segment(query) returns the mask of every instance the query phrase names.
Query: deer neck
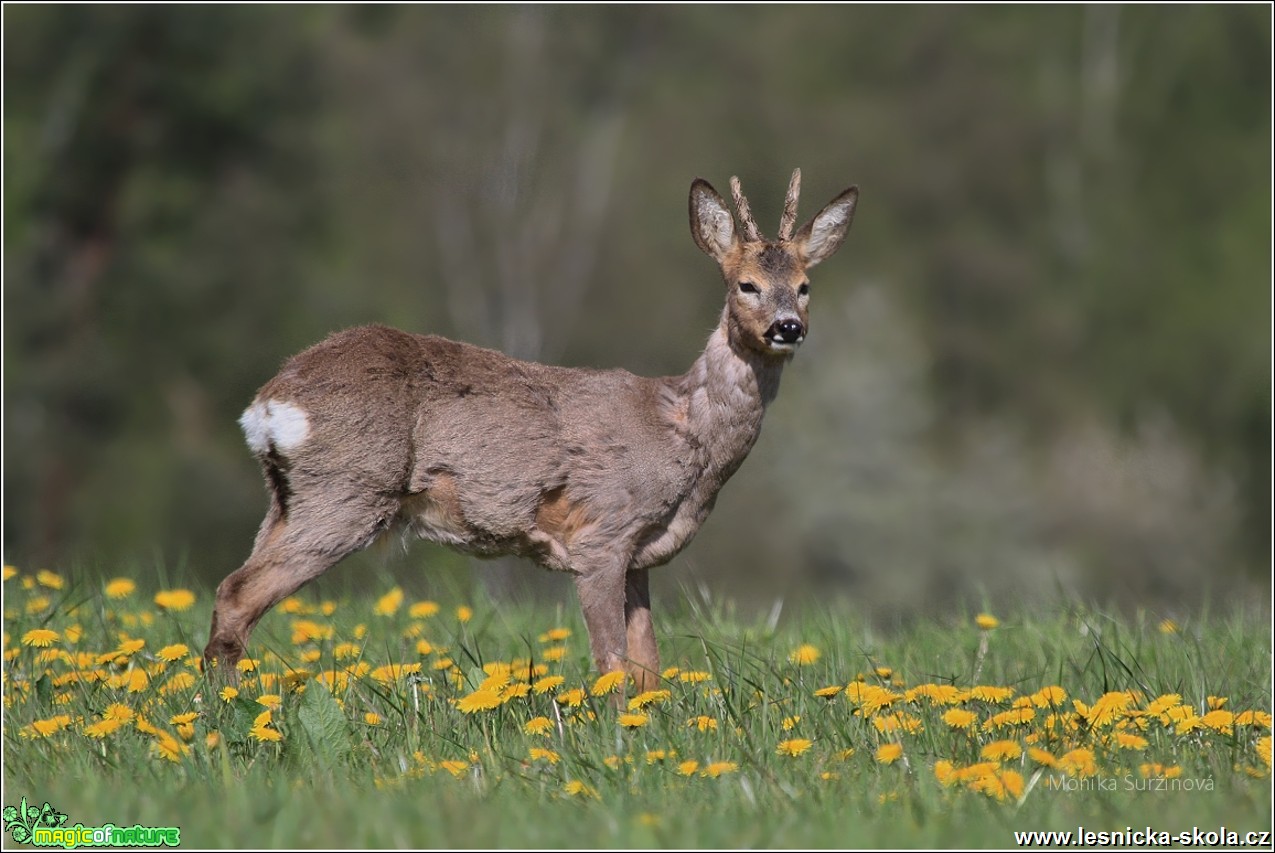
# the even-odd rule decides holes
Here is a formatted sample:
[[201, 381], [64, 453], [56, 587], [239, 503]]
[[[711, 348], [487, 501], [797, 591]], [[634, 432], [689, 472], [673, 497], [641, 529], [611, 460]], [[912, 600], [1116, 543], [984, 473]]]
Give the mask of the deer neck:
[[684, 407], [686, 433], [704, 473], [704, 484], [714, 493], [737, 469], [757, 440], [766, 408], [777, 394], [782, 371], [787, 359], [768, 358], [730, 341], [727, 318], [723, 314], [723, 320], [710, 337], [706, 348], [687, 373], [680, 377], [680, 401]]

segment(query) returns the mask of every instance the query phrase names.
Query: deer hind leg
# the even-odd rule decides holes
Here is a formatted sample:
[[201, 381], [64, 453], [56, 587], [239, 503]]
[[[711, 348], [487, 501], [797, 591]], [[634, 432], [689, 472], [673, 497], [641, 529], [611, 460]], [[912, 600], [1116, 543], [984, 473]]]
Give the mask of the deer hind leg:
[[321, 511], [293, 512], [286, 516], [273, 506], [259, 532], [252, 552], [242, 567], [226, 577], [218, 587], [208, 643], [202, 655], [206, 664], [217, 659], [222, 667], [233, 667], [244, 655], [249, 635], [262, 616], [277, 603], [322, 574], [347, 555], [368, 545], [394, 515], [391, 507], [369, 506], [362, 501], [326, 502]]
[[656, 689], [658, 685], [660, 664], [657, 645], [653, 629], [649, 592], [648, 569], [631, 570], [626, 575], [625, 611], [627, 646], [627, 670], [634, 680], [635, 688], [638, 692]]

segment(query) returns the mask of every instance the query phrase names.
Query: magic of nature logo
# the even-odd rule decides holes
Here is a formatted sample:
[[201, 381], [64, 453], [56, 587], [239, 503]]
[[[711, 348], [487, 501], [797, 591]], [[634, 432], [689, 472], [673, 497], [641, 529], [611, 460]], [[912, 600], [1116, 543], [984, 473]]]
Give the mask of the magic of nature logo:
[[17, 806], [5, 805], [3, 809], [4, 831], [10, 834], [14, 842], [44, 847], [60, 847], [66, 849], [81, 847], [145, 846], [150, 847], [169, 846], [174, 847], [180, 845], [180, 829], [176, 827], [154, 827], [138, 825], [123, 827], [108, 823], [101, 826], [86, 826], [81, 823], [66, 827], [68, 815], [59, 811], [46, 801], [42, 807], [31, 805], [24, 796]]

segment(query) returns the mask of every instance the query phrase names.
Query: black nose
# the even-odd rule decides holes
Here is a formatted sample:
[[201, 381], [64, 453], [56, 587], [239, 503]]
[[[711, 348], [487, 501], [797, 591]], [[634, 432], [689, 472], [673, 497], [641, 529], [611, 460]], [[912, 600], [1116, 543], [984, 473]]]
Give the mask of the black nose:
[[792, 319], [785, 319], [776, 323], [772, 326], [771, 335], [772, 339], [777, 339], [781, 340], [785, 343], [795, 343], [804, 336], [804, 327], [799, 321]]

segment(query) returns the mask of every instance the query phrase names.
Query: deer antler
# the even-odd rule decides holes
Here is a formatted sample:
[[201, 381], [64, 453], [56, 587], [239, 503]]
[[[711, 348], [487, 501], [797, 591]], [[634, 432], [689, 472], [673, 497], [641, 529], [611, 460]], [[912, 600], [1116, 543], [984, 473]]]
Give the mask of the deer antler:
[[749, 204], [741, 189], [738, 177], [732, 176], [730, 183], [732, 194], [744, 233], [745, 242], [757, 242], [762, 240], [759, 229], [752, 216]]
[[801, 173], [799, 167], [793, 171], [786, 197], [778, 233], [778, 239], [782, 241], [790, 240], [796, 222]]

